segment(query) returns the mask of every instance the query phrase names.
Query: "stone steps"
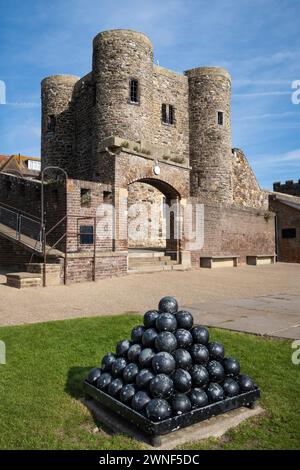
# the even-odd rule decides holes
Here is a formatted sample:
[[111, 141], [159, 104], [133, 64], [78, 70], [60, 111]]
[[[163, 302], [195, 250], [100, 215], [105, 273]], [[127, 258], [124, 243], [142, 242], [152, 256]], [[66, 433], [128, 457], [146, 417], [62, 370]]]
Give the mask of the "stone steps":
[[42, 280], [41, 276], [38, 275], [33, 273], [23, 272], [19, 272], [17, 273], [10, 273], [6, 275], [7, 281], [7, 286], [13, 287], [18, 289], [32, 287], [41, 287], [42, 285]]
[[[26, 272], [9, 273], [6, 275], [7, 283], [6, 281], [7, 286], [18, 288], [37, 287], [42, 287], [43, 263], [29, 263], [25, 265], [27, 270]], [[46, 282], [47, 286], [56, 286], [61, 284], [61, 266], [57, 264], [46, 264]]]

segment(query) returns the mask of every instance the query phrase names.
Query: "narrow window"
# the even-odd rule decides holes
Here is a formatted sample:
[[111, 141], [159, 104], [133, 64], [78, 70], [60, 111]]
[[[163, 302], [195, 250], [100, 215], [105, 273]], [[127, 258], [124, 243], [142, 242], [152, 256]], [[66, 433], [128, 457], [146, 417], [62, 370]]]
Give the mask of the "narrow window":
[[163, 123], [173, 125], [175, 122], [175, 109], [173, 105], [166, 104], [162, 104], [162, 121]]
[[94, 230], [93, 226], [81, 225], [80, 228], [80, 244], [88, 245], [92, 245], [94, 242]]
[[131, 79], [130, 82], [130, 102], [133, 103], [139, 103], [139, 83], [137, 79]]
[[54, 115], [50, 115], [48, 116], [47, 125], [47, 130], [50, 132], [54, 132], [56, 127], [56, 116]]
[[224, 122], [224, 113], [220, 111], [218, 113], [218, 125], [219, 125], [223, 126]]
[[112, 204], [112, 192], [110, 191], [103, 191], [103, 203], [108, 204]]
[[91, 207], [91, 190], [89, 189], [81, 188], [81, 193], [80, 197], [81, 207]]
[[292, 238], [296, 238], [296, 228], [285, 228], [287, 229], [282, 229], [282, 238], [287, 239]]

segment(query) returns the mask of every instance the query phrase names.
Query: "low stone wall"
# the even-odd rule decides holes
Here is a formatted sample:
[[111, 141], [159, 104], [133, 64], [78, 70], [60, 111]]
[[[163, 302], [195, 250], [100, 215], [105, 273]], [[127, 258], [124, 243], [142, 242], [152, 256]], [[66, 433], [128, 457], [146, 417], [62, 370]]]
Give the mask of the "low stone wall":
[[[127, 252], [120, 253], [114, 252], [108, 252], [101, 254], [97, 254], [96, 261], [96, 281], [105, 278], [119, 276], [127, 275]], [[67, 268], [67, 283], [72, 283], [89, 281], [93, 281], [93, 268], [94, 258], [89, 254], [76, 254], [68, 255]]]
[[192, 266], [196, 267], [200, 267], [200, 256], [240, 256], [239, 263], [246, 263], [246, 255], [270, 255], [275, 253], [275, 227], [274, 214], [256, 209], [242, 209], [231, 206], [215, 206], [205, 205], [204, 210], [204, 245], [202, 249], [197, 251], [192, 251]]

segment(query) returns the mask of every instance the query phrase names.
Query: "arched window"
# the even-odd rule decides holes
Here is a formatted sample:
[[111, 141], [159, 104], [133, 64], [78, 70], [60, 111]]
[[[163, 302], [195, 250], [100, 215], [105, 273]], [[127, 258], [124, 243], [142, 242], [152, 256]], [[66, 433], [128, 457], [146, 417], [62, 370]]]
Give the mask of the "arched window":
[[131, 79], [130, 82], [130, 91], [129, 89], [130, 95], [130, 102], [133, 103], [139, 103], [139, 83], [137, 79]]

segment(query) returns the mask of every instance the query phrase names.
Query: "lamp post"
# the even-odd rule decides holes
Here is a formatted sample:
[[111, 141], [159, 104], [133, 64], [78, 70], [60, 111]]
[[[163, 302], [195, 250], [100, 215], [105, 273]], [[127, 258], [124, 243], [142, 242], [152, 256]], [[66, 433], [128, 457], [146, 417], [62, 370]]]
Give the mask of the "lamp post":
[[[66, 192], [67, 192], [67, 184], [68, 176], [67, 171], [57, 166], [46, 166], [41, 172], [41, 224], [42, 228], [43, 250], [43, 257], [44, 261], [43, 266], [43, 287], [47, 286], [46, 285], [46, 233], [45, 229], [44, 206], [44, 184], [45, 178], [44, 180], [45, 173], [49, 170], [54, 170], [59, 171], [63, 173], [65, 178]], [[66, 279], [66, 258], [65, 256], [64, 265], [64, 275]], [[67, 194], [66, 195], [66, 216], [67, 214]], [[67, 236], [65, 242], [67, 244]]]

